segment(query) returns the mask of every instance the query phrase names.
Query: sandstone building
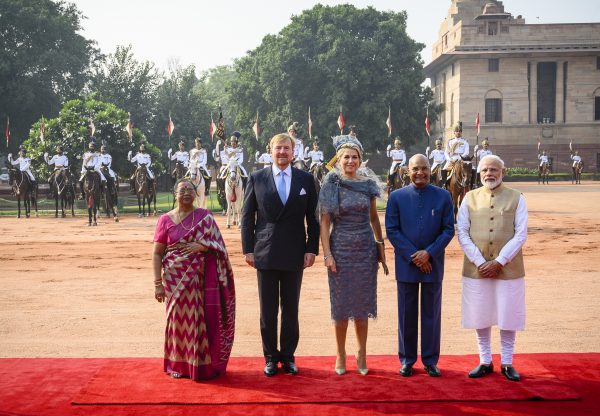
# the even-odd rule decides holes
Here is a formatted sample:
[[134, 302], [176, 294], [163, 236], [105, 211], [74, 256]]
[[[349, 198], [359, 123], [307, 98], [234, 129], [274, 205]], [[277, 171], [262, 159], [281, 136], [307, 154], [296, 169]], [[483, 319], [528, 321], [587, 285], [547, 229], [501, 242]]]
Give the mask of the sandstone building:
[[501, 1], [477, 0], [452, 0], [448, 15], [441, 25], [436, 43], [432, 47], [433, 60], [425, 68], [437, 103], [443, 103], [445, 110], [433, 128], [432, 137], [451, 138], [453, 125], [460, 119], [463, 123], [464, 134], [472, 148], [476, 143], [475, 114], [480, 113], [480, 129], [479, 142], [487, 136], [493, 151], [504, 159], [508, 167], [537, 167], [538, 142], [551, 155], [554, 172], [570, 172], [569, 141], [583, 158], [586, 172], [600, 172], [600, 23], [570, 24], [526, 24], [525, 19], [506, 12]]

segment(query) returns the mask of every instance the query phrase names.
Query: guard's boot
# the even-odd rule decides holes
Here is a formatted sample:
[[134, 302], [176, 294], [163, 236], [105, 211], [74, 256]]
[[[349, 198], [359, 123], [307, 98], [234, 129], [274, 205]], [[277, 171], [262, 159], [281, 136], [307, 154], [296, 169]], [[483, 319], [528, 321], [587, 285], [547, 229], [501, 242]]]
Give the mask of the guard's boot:
[[242, 186], [244, 191], [245, 191], [248, 178], [243, 176], [242, 179]]
[[83, 200], [85, 199], [85, 196], [83, 180], [81, 180], [80, 182], [79, 180], [80, 190], [81, 191], [80, 198], [78, 199]]
[[135, 193], [134, 180], [135, 179], [131, 178], [129, 180], [130, 190], [130, 192], [133, 196]]
[[208, 196], [210, 193], [210, 187], [212, 179], [211, 177], [205, 177], [205, 196]]
[[448, 189], [449, 185], [448, 180], [448, 172], [446, 169], [442, 169], [441, 176], [442, 174], [442, 183], [444, 188], [447, 189]]

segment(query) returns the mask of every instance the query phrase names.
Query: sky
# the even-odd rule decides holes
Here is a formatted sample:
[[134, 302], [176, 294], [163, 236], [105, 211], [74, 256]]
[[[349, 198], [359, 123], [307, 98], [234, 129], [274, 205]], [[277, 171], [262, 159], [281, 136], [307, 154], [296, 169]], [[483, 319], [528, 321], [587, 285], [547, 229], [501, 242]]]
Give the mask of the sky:
[[[290, 0], [81, 0], [68, 0], [76, 4], [86, 18], [82, 23], [84, 37], [97, 41], [97, 46], [106, 54], [113, 52], [117, 45], [132, 45], [136, 59], [153, 61], [159, 69], [167, 69], [172, 61], [184, 66], [194, 64], [199, 72], [220, 65], [228, 65], [259, 45], [265, 35], [277, 33], [290, 22], [290, 16], [297, 15], [318, 3], [329, 5], [350, 3], [360, 8], [371, 6], [379, 10], [407, 11], [408, 19], [407, 32], [412, 38], [426, 45], [421, 55], [425, 64], [431, 62], [431, 45], [435, 42], [440, 24], [447, 14], [452, 0], [356, 0], [338, 1]], [[563, 23], [600, 22], [600, 3], [596, 0], [504, 0], [505, 11], [516, 15], [523, 15], [527, 23]]]

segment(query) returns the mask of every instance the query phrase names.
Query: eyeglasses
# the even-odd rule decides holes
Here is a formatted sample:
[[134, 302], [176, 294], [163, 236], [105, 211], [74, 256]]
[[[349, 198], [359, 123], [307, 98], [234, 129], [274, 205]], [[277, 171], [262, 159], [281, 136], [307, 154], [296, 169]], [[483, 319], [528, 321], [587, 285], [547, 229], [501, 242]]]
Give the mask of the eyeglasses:
[[188, 193], [189, 194], [193, 194], [196, 192], [195, 189], [191, 188], [181, 188], [176, 191], [176, 192], [181, 195]]

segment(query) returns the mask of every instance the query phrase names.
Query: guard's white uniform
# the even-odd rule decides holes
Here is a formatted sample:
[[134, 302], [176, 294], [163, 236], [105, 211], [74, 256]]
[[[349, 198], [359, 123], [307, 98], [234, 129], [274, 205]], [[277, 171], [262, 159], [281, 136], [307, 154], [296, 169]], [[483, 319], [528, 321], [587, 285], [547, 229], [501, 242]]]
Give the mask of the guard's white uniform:
[[236, 159], [239, 167], [242, 173], [242, 175], [247, 177], [248, 175], [244, 167], [243, 168], [244, 154], [243, 149], [240, 147], [229, 147], [225, 149], [225, 151], [228, 156], [228, 160], [234, 158]]
[[434, 160], [433, 161], [433, 165], [431, 167], [431, 171], [432, 171], [438, 166], [442, 164], [446, 161], [445, 153], [443, 150], [439, 149], [435, 149], [431, 151], [429, 158]]
[[539, 166], [541, 167], [543, 164], [544, 163], [548, 163], [549, 161], [548, 157], [549, 156], [541, 154], [543, 155], [538, 155], [538, 160], [539, 158], [540, 162]]
[[[467, 141], [463, 137], [457, 138], [456, 137], [449, 140], [445, 149], [446, 163], [443, 169], [447, 169], [451, 163], [462, 158], [460, 157], [468, 157], [469, 153], [469, 145]], [[458, 143], [454, 149], [454, 152], [451, 153], [451, 149]], [[466, 164], [471, 162], [465, 161]]]
[[194, 148], [189, 151], [190, 158], [189, 163], [189, 169], [193, 178], [197, 174], [197, 170], [201, 168], [206, 171], [210, 177], [211, 174], [207, 167], [207, 153], [206, 149], [202, 148], [200, 149]]
[[173, 161], [176, 160], [177, 162], [181, 162], [185, 168], [188, 168], [190, 159], [190, 154], [186, 151], [177, 151], [172, 155], [170, 159]]
[[35, 178], [30, 170], [31, 163], [31, 159], [27, 157], [23, 157], [21, 156], [15, 160], [11, 162], [13, 166], [17, 166], [18, 164], [20, 172], [26, 172], [31, 180], [31, 181], [35, 181]]
[[225, 149], [220, 151], [219, 156], [219, 160], [220, 158], [221, 165], [219, 169], [219, 176], [220, 178], [224, 178], [226, 174], [227, 168], [227, 166], [229, 162], [229, 156]]
[[154, 175], [150, 168], [151, 164], [151, 156], [147, 153], [138, 152], [131, 160], [131, 163], [136, 163], [137, 161], [138, 167], [142, 164], [145, 164], [147, 169], [148, 175], [151, 179], [154, 179]]
[[304, 159], [304, 148], [302, 139], [298, 138], [295, 138], [294, 141], [295, 141], [294, 152], [294, 161]]
[[68, 159], [66, 155], [62, 155], [56, 154], [48, 161], [48, 165], [55, 165], [55, 170], [66, 168], [67, 168], [69, 164]]
[[263, 168], [271, 166], [273, 161], [272, 162], [272, 157], [270, 153], [266, 153], [265, 151], [258, 159], [257, 162], [263, 164]]
[[99, 159], [100, 169], [102, 165], [106, 165], [108, 167], [108, 171], [111, 178], [116, 181], [116, 177], [115, 173], [112, 169], [111, 164], [112, 166], [112, 157], [110, 154], [106, 153], [104, 154], [100, 153], [98, 157]]
[[[493, 154], [491, 150], [480, 149], [479, 151], [478, 149], [477, 155], [478, 161], [480, 161], [486, 156], [491, 155]], [[477, 173], [480, 173], [480, 169], [478, 164], [477, 169]]]
[[581, 156], [577, 155], [571, 155], [571, 159], [573, 160], [573, 164], [572, 167], [575, 167], [576, 165], [576, 163], [581, 162], [582, 159]]
[[98, 172], [101, 178], [101, 181], [105, 182], [106, 179], [100, 169], [99, 154], [98, 152], [93, 152], [89, 151], [83, 154], [83, 159], [80, 181], [83, 180], [84, 176], [86, 172], [86, 168], [94, 168], [95, 171]]
[[406, 162], [406, 154], [404, 150], [402, 149], [394, 149], [396, 148], [389, 150], [388, 155], [392, 159], [392, 163], [389, 172], [390, 175], [393, 174], [395, 169], [397, 165], [404, 166]]
[[315, 165], [324, 161], [324, 156], [322, 151], [320, 150], [312, 150], [307, 153], [307, 157], [311, 159], [311, 168]]

